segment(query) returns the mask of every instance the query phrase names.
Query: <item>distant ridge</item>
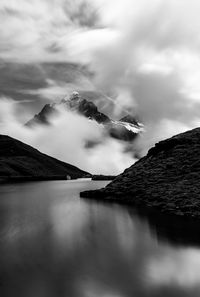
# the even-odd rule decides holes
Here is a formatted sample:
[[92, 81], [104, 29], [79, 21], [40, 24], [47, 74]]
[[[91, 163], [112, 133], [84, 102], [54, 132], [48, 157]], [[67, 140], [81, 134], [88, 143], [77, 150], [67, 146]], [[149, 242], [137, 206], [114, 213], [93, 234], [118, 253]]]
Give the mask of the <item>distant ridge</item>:
[[4, 181], [15, 180], [20, 180], [20, 178], [24, 180], [34, 180], [57, 179], [78, 178], [85, 177], [89, 175], [88, 173], [74, 166], [64, 162], [58, 160], [54, 158], [42, 153], [36, 149], [18, 140], [13, 138], [6, 135], [0, 135], [0, 180]]

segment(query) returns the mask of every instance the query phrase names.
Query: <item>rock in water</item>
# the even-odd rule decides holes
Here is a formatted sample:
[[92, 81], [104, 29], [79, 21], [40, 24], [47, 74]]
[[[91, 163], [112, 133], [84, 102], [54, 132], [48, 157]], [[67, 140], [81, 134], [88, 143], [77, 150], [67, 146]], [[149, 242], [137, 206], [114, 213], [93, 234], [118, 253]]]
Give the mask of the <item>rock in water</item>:
[[179, 215], [191, 216], [200, 218], [200, 128], [196, 128], [163, 141], [156, 144], [155, 147], [151, 148], [146, 156], [127, 169], [106, 187], [99, 190], [82, 192], [81, 197], [100, 199], [111, 201], [116, 201], [122, 203], [132, 204], [141, 207], [151, 207], [163, 212]]

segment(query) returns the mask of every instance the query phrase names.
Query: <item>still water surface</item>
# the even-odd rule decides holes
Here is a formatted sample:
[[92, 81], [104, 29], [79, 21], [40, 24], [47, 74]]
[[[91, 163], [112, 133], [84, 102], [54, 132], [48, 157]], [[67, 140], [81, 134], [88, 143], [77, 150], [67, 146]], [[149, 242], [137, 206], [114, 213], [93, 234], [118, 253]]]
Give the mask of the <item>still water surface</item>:
[[[151, 217], [139, 214], [133, 209], [114, 204], [105, 204], [94, 201], [79, 199], [79, 192], [83, 190], [100, 188], [108, 182], [90, 181], [50, 181], [0, 186], [0, 297], [15, 297], [141, 297], [200, 296], [200, 251], [198, 242], [199, 238], [198, 227], [194, 236], [182, 237], [186, 232], [184, 225], [167, 218], [164, 222]], [[168, 231], [166, 227], [168, 222], [170, 226]]]

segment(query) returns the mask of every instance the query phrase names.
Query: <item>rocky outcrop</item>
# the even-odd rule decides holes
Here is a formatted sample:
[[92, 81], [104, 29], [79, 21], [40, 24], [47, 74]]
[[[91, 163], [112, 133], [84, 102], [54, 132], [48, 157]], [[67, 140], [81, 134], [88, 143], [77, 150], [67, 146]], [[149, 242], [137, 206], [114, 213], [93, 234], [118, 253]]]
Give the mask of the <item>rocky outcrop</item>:
[[55, 105], [47, 104], [46, 104], [41, 111], [37, 114], [30, 120], [25, 124], [25, 126], [30, 127], [32, 127], [36, 125], [50, 125], [50, 120], [52, 116], [54, 116], [58, 115], [58, 111], [57, 110], [54, 106]]
[[128, 115], [124, 116], [124, 117], [120, 119], [120, 121], [126, 123], [130, 123], [134, 125], [138, 125], [138, 120], [136, 120], [136, 118], [130, 115]]
[[15, 180], [33, 180], [58, 179], [62, 179], [79, 178], [84, 177], [89, 174], [74, 166], [58, 160], [42, 153], [30, 146], [26, 144], [8, 136], [4, 135], [0, 135], [0, 180], [6, 180], [4, 181]]
[[92, 101], [88, 101], [88, 100], [80, 96], [81, 95], [77, 92], [73, 92], [70, 98], [63, 99], [61, 102], [61, 104], [63, 104], [68, 107], [69, 110], [72, 110], [77, 112], [89, 119], [91, 120], [95, 120], [97, 123], [101, 124], [103, 123], [104, 124], [110, 121], [109, 117], [99, 111], [97, 107]]
[[148, 207], [153, 208], [162, 212], [183, 216], [196, 217], [200, 218], [200, 131], [200, 127], [196, 129], [177, 135], [169, 139], [160, 142], [150, 149], [146, 156], [127, 169], [105, 188], [95, 191], [87, 191], [81, 193], [81, 197], [100, 199], [107, 201], [116, 201], [120, 203], [131, 204], [143, 208]]

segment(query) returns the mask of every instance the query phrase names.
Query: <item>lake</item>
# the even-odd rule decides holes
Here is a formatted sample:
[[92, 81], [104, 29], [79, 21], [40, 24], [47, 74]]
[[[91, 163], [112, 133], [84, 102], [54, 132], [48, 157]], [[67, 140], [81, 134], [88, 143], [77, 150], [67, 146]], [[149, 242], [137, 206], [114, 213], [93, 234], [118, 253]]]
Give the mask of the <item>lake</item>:
[[162, 216], [152, 213], [138, 213], [135, 209], [115, 204], [108, 204], [79, 198], [79, 191], [101, 188], [106, 185], [107, 181], [90, 181], [79, 180], [75, 181], [53, 181], [6, 185], [0, 186], [0, 297], [15, 297], [141, 297], [171, 297], [200, 296], [200, 233], [197, 223], [175, 218]]

